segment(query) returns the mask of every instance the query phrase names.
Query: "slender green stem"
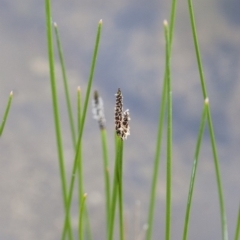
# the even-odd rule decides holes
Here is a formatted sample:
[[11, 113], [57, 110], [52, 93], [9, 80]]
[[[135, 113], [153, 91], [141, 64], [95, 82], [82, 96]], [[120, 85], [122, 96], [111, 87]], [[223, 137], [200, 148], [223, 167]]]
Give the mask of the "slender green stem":
[[86, 193], [85, 193], [82, 198], [80, 210], [80, 220], [79, 225], [80, 223], [79, 234], [79, 240], [84, 240], [84, 236], [83, 225], [83, 218], [85, 210], [85, 202], [87, 195]]
[[193, 37], [195, 46], [195, 50], [196, 54], [197, 62], [199, 70], [201, 84], [202, 88], [203, 98], [206, 99], [207, 97], [207, 92], [204, 77], [203, 69], [202, 64], [199, 47], [197, 35], [195, 21], [192, 2], [191, 0], [188, 0], [188, 4], [190, 16], [190, 20], [191, 24]]
[[100, 40], [102, 25], [102, 20], [100, 20], [98, 26], [97, 34], [96, 39], [92, 62], [88, 83], [86, 95], [84, 103], [83, 111], [81, 120], [81, 124], [77, 144], [75, 157], [73, 166], [69, 192], [67, 202], [67, 209], [66, 213], [64, 226], [62, 236], [62, 240], [64, 239], [64, 230], [66, 225], [66, 221], [70, 213], [70, 209], [71, 205], [73, 192], [75, 180], [75, 176], [78, 164], [79, 157], [81, 152], [81, 148], [80, 147], [82, 139], [83, 132], [86, 116], [90, 94], [93, 79], [97, 56]]
[[74, 122], [73, 114], [70, 97], [68, 83], [67, 78], [66, 71], [63, 54], [61, 43], [59, 35], [58, 27], [56, 23], [54, 23], [54, 28], [56, 37], [57, 45], [58, 52], [61, 66], [62, 73], [64, 85], [65, 94], [67, 106], [69, 120], [71, 132], [72, 137], [72, 141], [75, 151], [76, 141], [76, 134]]
[[209, 127], [211, 142], [213, 154], [214, 162], [215, 167], [217, 184], [219, 197], [220, 205], [221, 218], [222, 232], [222, 239], [224, 240], [228, 240], [228, 236], [227, 223], [225, 210], [224, 203], [223, 193], [221, 179], [219, 163], [217, 152], [216, 143], [213, 127], [210, 110], [210, 106], [208, 104], [207, 113], [208, 123]]
[[236, 226], [235, 236], [234, 240], [239, 240], [240, 234], [240, 206], [239, 204], [238, 214]]
[[169, 40], [170, 46], [169, 44], [170, 56], [171, 54], [171, 47], [173, 39], [174, 28], [175, 24], [176, 10], [177, 0], [172, 0], [171, 11], [170, 15], [169, 28]]
[[160, 111], [158, 127], [157, 141], [155, 157], [154, 165], [153, 170], [153, 174], [151, 187], [151, 191], [148, 214], [148, 226], [146, 234], [146, 238], [147, 240], [151, 240], [152, 238], [153, 221], [154, 217], [155, 209], [156, 193], [158, 176], [159, 170], [160, 161], [160, 157], [162, 142], [163, 128], [164, 124], [165, 112], [166, 103], [167, 87], [167, 79], [165, 76], [163, 85], [162, 94], [161, 93], [162, 98], [160, 107]]
[[110, 218], [110, 177], [109, 172], [108, 155], [107, 144], [106, 133], [106, 129], [104, 128], [105, 129], [101, 129], [102, 148], [103, 150], [103, 158], [104, 162], [103, 163], [104, 171], [105, 189], [106, 207], [106, 222], [107, 232], [108, 230]]
[[[79, 221], [78, 225], [79, 229], [79, 238], [83, 239], [83, 234], [84, 234], [82, 229], [83, 223], [82, 224], [83, 208], [82, 210], [84, 196], [83, 193], [84, 193], [83, 182], [83, 177], [82, 158], [82, 150], [80, 149], [79, 157], [78, 162], [78, 191], [79, 209]], [[78, 126], [80, 126], [81, 122], [81, 94], [80, 89], [78, 86], [77, 93], [77, 112]], [[79, 148], [82, 148], [82, 144], [80, 144]]]
[[80, 132], [81, 120], [81, 104], [82, 106], [81, 101], [81, 91], [80, 86], [78, 86], [77, 91], [77, 124], [78, 132]]
[[13, 92], [11, 91], [9, 96], [7, 105], [5, 111], [2, 121], [0, 128], [0, 136], [1, 136], [4, 129], [4, 128], [8, 115], [11, 105], [13, 94]]
[[[82, 149], [80, 149], [78, 164], [78, 181], [79, 191], [79, 208], [81, 205], [81, 200], [83, 196], [84, 190], [83, 172], [82, 161]], [[81, 92], [80, 87], [78, 87], [77, 92], [77, 111], [78, 127], [78, 131], [80, 131], [81, 121]], [[92, 239], [90, 222], [89, 217], [87, 206], [84, 207], [85, 211], [86, 225], [86, 229], [87, 239]], [[79, 218], [79, 220], [79, 225], [81, 222]], [[81, 145], [80, 148], [82, 148], [82, 144], [79, 145]], [[79, 213], [79, 217], [80, 219], [80, 215]], [[80, 208], [79, 209], [80, 211]]]
[[[52, 94], [53, 109], [56, 137], [58, 155], [60, 170], [60, 174], [62, 185], [62, 191], [64, 203], [64, 205], [66, 213], [67, 213], [67, 189], [66, 178], [64, 162], [63, 151], [61, 134], [61, 130], [59, 114], [58, 106], [57, 93], [55, 77], [54, 58], [53, 44], [52, 35], [51, 9], [51, 1], [49, 0], [45, 0], [46, 22], [47, 37], [48, 49], [49, 66], [50, 72], [50, 78]], [[71, 225], [70, 214], [66, 214], [66, 227], [69, 231], [68, 230], [69, 235], [69, 239], [73, 239], [73, 237]]]
[[112, 240], [113, 239], [114, 227], [115, 217], [116, 205], [118, 193], [118, 185], [119, 163], [119, 150], [118, 152], [119, 146], [119, 141], [121, 141], [121, 139], [115, 134], [115, 155], [114, 173], [113, 180], [111, 201], [110, 218], [108, 233], [108, 240]]
[[[161, 97], [162, 95], [161, 101], [159, 115], [158, 129], [156, 145], [156, 150], [154, 162], [153, 173], [152, 181], [151, 186], [151, 191], [148, 214], [148, 226], [146, 234], [146, 238], [147, 240], [151, 240], [152, 238], [153, 221], [154, 217], [155, 207], [156, 194], [158, 175], [159, 171], [160, 157], [162, 141], [163, 128], [165, 115], [166, 100], [167, 82], [166, 69], [165, 67], [164, 80], [163, 87]], [[173, 36], [175, 21], [176, 4], [177, 0], [172, 0], [171, 13], [170, 21], [169, 36], [170, 45], [169, 48], [171, 54], [171, 48]]]
[[202, 141], [202, 139], [205, 127], [207, 111], [208, 99], [205, 99], [205, 102], [202, 114], [198, 135], [195, 152], [194, 157], [193, 165], [192, 170], [191, 178], [189, 188], [188, 198], [186, 210], [184, 225], [183, 240], [187, 240], [188, 235], [188, 231], [190, 215], [192, 200], [192, 198], [194, 186], [196, 174], [198, 163], [200, 149]]
[[122, 177], [123, 159], [123, 140], [120, 139], [119, 143], [118, 152], [119, 150], [118, 156], [119, 154], [118, 167], [118, 187], [119, 195], [118, 193], [119, 201], [119, 222], [120, 236], [120, 240], [124, 240], [124, 218], [123, 213], [124, 215], [123, 204], [123, 186]]
[[171, 81], [170, 60], [170, 47], [169, 36], [168, 25], [167, 21], [164, 21], [164, 29], [166, 45], [166, 73], [168, 81], [167, 82], [167, 98], [168, 102], [167, 109], [167, 154], [166, 175], [166, 227], [165, 238], [166, 240], [170, 240], [171, 238], [171, 203], [172, 181], [172, 94]]
[[[214, 133], [212, 122], [210, 109], [210, 105], [208, 105], [207, 112], [208, 125], [209, 127], [211, 140], [213, 155], [215, 168], [217, 183], [219, 199], [220, 207], [221, 221], [222, 239], [224, 240], [228, 240], [228, 233], [226, 215], [225, 211], [223, 193], [221, 181], [221, 177], [218, 158]], [[203, 69], [198, 42], [198, 41], [195, 23], [194, 13], [193, 9], [192, 2], [191, 0], [188, 0], [190, 19], [192, 30], [196, 55], [198, 66], [203, 96], [205, 100], [207, 97], [207, 92], [205, 84]]]

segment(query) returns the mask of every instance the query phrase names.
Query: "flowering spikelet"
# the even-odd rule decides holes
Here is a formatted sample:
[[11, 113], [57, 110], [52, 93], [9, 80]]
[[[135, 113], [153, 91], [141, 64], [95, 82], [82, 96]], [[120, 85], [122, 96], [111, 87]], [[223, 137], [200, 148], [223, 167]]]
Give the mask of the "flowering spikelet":
[[101, 97], [100, 98], [97, 91], [95, 91], [94, 94], [94, 98], [92, 102], [92, 108], [93, 118], [97, 120], [99, 124], [100, 129], [105, 129], [105, 122], [106, 122], [104, 114], [103, 101]]
[[129, 134], [130, 136], [130, 132], [129, 119], [130, 121], [129, 113], [129, 109], [127, 109], [123, 114], [123, 118], [122, 125], [123, 131], [122, 138], [125, 139], [126, 139]]
[[130, 118], [129, 116], [129, 112], [128, 108], [123, 114], [123, 97], [120, 88], [119, 88], [116, 95], [116, 99], [115, 116], [115, 126], [116, 134], [121, 137], [122, 140], [126, 139], [129, 134], [130, 136], [130, 131], [129, 122]]

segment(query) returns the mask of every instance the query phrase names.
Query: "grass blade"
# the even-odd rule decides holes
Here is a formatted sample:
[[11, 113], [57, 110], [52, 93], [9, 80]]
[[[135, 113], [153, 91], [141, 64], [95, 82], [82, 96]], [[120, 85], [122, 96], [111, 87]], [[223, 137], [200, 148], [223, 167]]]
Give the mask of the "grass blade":
[[[217, 153], [216, 144], [213, 127], [211, 116], [210, 105], [208, 105], [207, 112], [207, 117], [210, 134], [211, 141], [213, 154], [215, 168], [216, 176], [218, 191], [220, 207], [221, 221], [222, 239], [224, 240], [228, 240], [228, 236], [227, 223], [225, 210], [224, 203], [223, 192], [222, 187], [220, 170], [219, 166], [219, 162]], [[207, 97], [207, 91], [206, 89], [204, 75], [203, 70], [198, 41], [196, 30], [194, 14], [192, 2], [191, 0], [188, 0], [188, 5], [189, 9], [190, 19], [192, 30], [195, 49], [198, 66], [203, 96], [205, 100]]]
[[[50, 74], [50, 79], [52, 94], [53, 109], [54, 117], [54, 121], [56, 136], [57, 147], [58, 155], [60, 170], [60, 175], [62, 186], [62, 191], [64, 202], [65, 211], [67, 211], [67, 189], [66, 178], [64, 162], [63, 151], [61, 134], [61, 130], [59, 114], [58, 106], [57, 93], [55, 76], [54, 59], [54, 52], [53, 47], [52, 32], [51, 11], [51, 1], [49, 0], [45, 0], [46, 22], [47, 37], [48, 51], [49, 66]], [[66, 228], [68, 229], [69, 239], [73, 240], [73, 236], [71, 227], [70, 214], [65, 214], [67, 215], [66, 220]]]
[[198, 163], [200, 149], [202, 141], [202, 139], [205, 127], [207, 111], [208, 99], [205, 99], [205, 102], [202, 114], [198, 135], [195, 152], [194, 157], [193, 165], [192, 170], [191, 178], [189, 188], [188, 198], [186, 210], [184, 225], [183, 240], [187, 240], [188, 235], [188, 231], [190, 215], [192, 200], [192, 198], [194, 186], [196, 174]]
[[[153, 221], [154, 217], [155, 204], [156, 196], [157, 182], [159, 170], [160, 158], [161, 148], [162, 142], [162, 138], [164, 121], [165, 113], [166, 100], [167, 82], [166, 69], [165, 67], [164, 80], [162, 92], [162, 95], [159, 114], [158, 131], [157, 135], [156, 148], [155, 158], [154, 161], [153, 174], [151, 186], [151, 191], [149, 204], [148, 213], [148, 225], [146, 233], [146, 238], [147, 240], [151, 240], [152, 238]], [[170, 19], [169, 38], [170, 45], [169, 48], [170, 53], [171, 53], [171, 49], [173, 34], [175, 22], [176, 5], [177, 1], [176, 0], [172, 0], [171, 13]]]
[[68, 216], [70, 213], [70, 208], [72, 200], [73, 191], [74, 187], [76, 170], [77, 170], [78, 162], [81, 151], [80, 145], [81, 145], [82, 138], [83, 132], [86, 116], [89, 100], [92, 83], [94, 75], [95, 68], [97, 56], [100, 40], [101, 33], [102, 27], [102, 20], [100, 20], [98, 26], [97, 34], [96, 38], [95, 45], [90, 72], [85, 100], [84, 103], [83, 111], [81, 120], [81, 124], [79, 134], [74, 162], [73, 166], [71, 179], [69, 192], [67, 202], [67, 209], [66, 213], [64, 226], [62, 236], [62, 240], [64, 239], [65, 235], [66, 223]]
[[2, 135], [5, 125], [8, 115], [11, 105], [13, 94], [13, 92], [11, 91], [9, 96], [7, 105], [5, 111], [2, 121], [0, 128], [0, 136]]
[[54, 23], [54, 27], [56, 39], [58, 52], [59, 57], [61, 66], [62, 73], [64, 85], [65, 94], [67, 106], [69, 120], [71, 132], [73, 146], [75, 151], [76, 145], [76, 134], [73, 115], [71, 103], [70, 97], [68, 84], [66, 72], [64, 60], [61, 43], [60, 39], [59, 34], [57, 23]]

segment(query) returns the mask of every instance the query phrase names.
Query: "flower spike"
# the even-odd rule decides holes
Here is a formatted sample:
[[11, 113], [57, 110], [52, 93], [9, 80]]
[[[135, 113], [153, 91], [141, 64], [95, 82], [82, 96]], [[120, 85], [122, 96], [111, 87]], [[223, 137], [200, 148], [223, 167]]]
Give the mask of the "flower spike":
[[115, 116], [115, 126], [116, 134], [123, 140], [125, 140], [130, 133], [129, 121], [130, 119], [129, 114], [129, 110], [127, 109], [124, 113], [123, 110], [123, 97], [120, 88], [118, 88], [118, 90], [116, 94], [115, 93], [116, 97]]

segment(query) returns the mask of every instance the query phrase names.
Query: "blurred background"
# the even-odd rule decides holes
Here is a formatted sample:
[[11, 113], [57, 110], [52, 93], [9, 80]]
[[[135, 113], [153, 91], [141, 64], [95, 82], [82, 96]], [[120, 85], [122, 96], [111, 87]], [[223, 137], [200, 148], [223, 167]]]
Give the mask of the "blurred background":
[[[76, 88], [80, 86], [84, 95], [90, 67], [98, 21], [103, 18], [103, 29], [93, 86], [93, 90], [98, 90], [103, 99], [107, 124], [110, 166], [112, 173], [114, 157], [114, 114], [115, 94], [119, 86], [122, 90], [124, 99], [124, 108], [130, 108], [131, 124], [131, 134], [125, 143], [124, 160], [124, 195], [128, 239], [134, 239], [135, 232], [141, 232], [146, 222], [157, 133], [157, 127], [163, 79], [164, 59], [164, 50], [163, 19], [169, 19], [171, 1], [166, 0], [78, 1], [52, 0], [53, 21], [58, 23], [62, 43], [73, 106], [76, 110]], [[26, 0], [18, 1], [0, 0], [0, 114], [3, 115], [10, 91], [14, 92], [12, 107], [0, 143], [0, 240], [27, 240], [34, 239], [55, 240], [60, 239], [63, 222], [63, 206], [53, 119], [51, 93], [47, 54], [44, 1], [34, 1]], [[239, 125], [240, 113], [240, 30], [240, 0], [193, 1], [196, 17], [196, 23], [217, 143], [230, 239], [234, 236], [235, 226], [240, 197], [240, 147], [240, 129]], [[172, 59], [173, 105], [173, 178], [172, 239], [178, 240], [182, 235], [188, 190], [195, 146], [203, 102], [190, 25], [187, 2], [179, 0], [177, 6], [176, 24], [173, 42]], [[219, 204], [215, 173], [208, 130], [206, 129], [200, 156], [193, 201], [189, 235], [189, 239], [199, 240], [206, 239], [221, 239]], [[88, 194], [87, 200], [93, 232], [93, 239], [105, 239], [105, 212], [101, 142], [98, 125], [93, 118], [89, 108], [83, 140], [85, 190]], [[62, 132], [67, 173], [69, 178], [74, 158], [59, 62], [56, 52], [56, 65]], [[165, 142], [164, 142], [157, 193], [154, 234], [153, 239], [164, 239], [165, 202]], [[73, 204], [73, 225], [77, 230], [77, 192]]]

